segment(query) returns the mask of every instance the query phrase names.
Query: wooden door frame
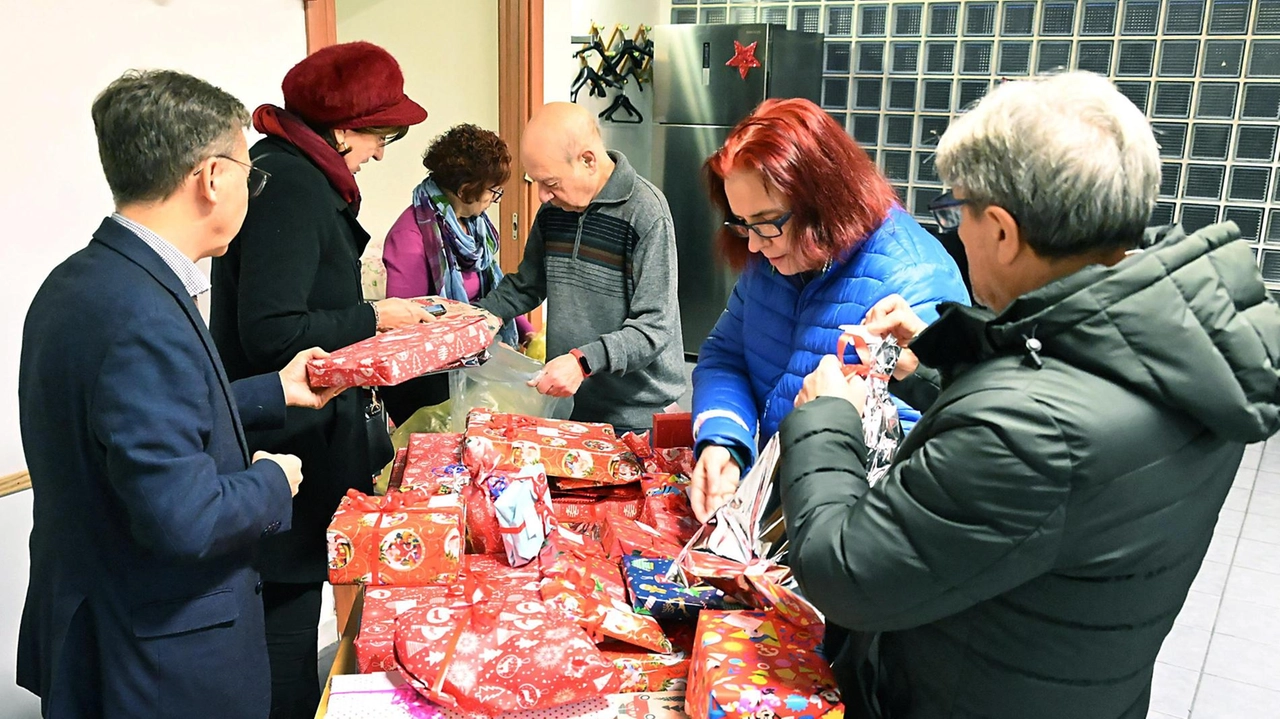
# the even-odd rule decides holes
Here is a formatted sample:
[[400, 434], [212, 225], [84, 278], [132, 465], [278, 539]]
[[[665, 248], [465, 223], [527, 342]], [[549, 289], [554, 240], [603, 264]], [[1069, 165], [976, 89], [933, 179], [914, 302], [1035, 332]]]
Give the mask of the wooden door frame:
[[[524, 125], [535, 110], [543, 104], [544, 0], [495, 0], [498, 4], [498, 73], [499, 135], [506, 143], [513, 157], [511, 177], [505, 185], [503, 200], [498, 204], [501, 269], [507, 273], [516, 271], [523, 253], [524, 242], [540, 204], [531, 184], [526, 182], [520, 154]], [[308, 54], [336, 42], [336, 19], [335, 0], [303, 0], [304, 4]], [[537, 310], [529, 316], [536, 328], [542, 327], [541, 312]]]

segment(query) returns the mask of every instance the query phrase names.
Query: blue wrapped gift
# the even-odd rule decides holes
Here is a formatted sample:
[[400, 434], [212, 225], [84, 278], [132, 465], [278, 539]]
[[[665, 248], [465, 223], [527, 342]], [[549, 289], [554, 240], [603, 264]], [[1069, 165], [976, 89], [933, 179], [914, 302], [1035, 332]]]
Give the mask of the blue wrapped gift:
[[701, 609], [720, 609], [725, 607], [725, 597], [722, 591], [707, 585], [687, 587], [662, 579], [671, 568], [672, 560], [667, 559], [633, 556], [624, 556], [623, 569], [634, 610], [639, 614], [649, 615], [661, 619], [696, 619]]

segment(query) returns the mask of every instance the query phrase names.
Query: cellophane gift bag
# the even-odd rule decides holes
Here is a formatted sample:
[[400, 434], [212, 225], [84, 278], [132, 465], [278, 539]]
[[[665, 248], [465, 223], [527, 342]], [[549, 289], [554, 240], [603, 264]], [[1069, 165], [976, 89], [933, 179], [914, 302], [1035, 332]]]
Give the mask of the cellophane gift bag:
[[855, 349], [859, 360], [858, 364], [844, 364], [846, 374], [858, 374], [866, 380], [866, 398], [862, 418], [865, 444], [868, 450], [867, 481], [873, 487], [888, 472], [897, 448], [903, 437], [898, 412], [890, 396], [889, 383], [902, 350], [893, 338], [879, 338], [858, 325], [841, 326], [843, 331], [837, 350], [838, 355], [844, 363], [849, 345]]
[[463, 528], [465, 524], [465, 508], [458, 494], [429, 494], [422, 492], [402, 492], [382, 497], [370, 496], [353, 489], [341, 501], [327, 532], [330, 584], [363, 584], [368, 586], [446, 584], [457, 580], [460, 558], [463, 553]]

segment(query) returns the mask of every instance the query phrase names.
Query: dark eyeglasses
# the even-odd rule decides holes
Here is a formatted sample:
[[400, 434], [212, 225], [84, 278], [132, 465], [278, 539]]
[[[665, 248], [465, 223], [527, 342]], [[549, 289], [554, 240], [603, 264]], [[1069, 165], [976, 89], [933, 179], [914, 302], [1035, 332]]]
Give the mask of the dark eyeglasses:
[[372, 134], [377, 135], [378, 145], [380, 147], [384, 147], [403, 138], [407, 135], [408, 129], [406, 128], [397, 132], [383, 135], [379, 135], [376, 133], [370, 133], [359, 130], [355, 130], [364, 134]]
[[[227, 160], [247, 168], [247, 181], [250, 198], [257, 197], [262, 191], [271, 175], [266, 171], [256, 167], [249, 163], [245, 163], [229, 156], [220, 154], [213, 157]], [[203, 168], [195, 171], [192, 176], [199, 175]]]
[[750, 232], [755, 232], [757, 236], [766, 239], [771, 239], [781, 236], [784, 225], [792, 218], [792, 212], [788, 211], [775, 220], [766, 220], [754, 223], [746, 223], [740, 220], [732, 219], [724, 222], [724, 226], [735, 235], [742, 238], [747, 238]]
[[497, 202], [503, 197], [505, 190], [501, 187], [496, 187], [494, 188], [489, 188], [489, 191], [492, 195], [492, 201]]
[[973, 203], [968, 199], [956, 198], [949, 189], [930, 202], [928, 208], [932, 213], [941, 230], [948, 231], [957, 229], [961, 223], [963, 206]]

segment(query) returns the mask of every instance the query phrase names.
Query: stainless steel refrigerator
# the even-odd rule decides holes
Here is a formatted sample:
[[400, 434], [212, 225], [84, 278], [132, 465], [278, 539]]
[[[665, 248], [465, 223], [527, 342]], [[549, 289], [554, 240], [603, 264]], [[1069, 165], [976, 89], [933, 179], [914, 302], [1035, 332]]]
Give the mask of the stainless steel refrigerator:
[[[780, 25], [742, 24], [738, 25], [671, 25], [655, 27], [651, 35], [654, 42], [654, 167], [652, 180], [663, 190], [671, 208], [678, 245], [679, 297], [685, 355], [694, 356], [726, 305], [737, 274], [720, 259], [713, 237], [723, 220], [708, 200], [702, 176], [702, 162], [722, 144], [732, 127], [766, 98], [801, 97], [820, 102], [822, 34], [791, 31]], [[735, 39], [743, 48], [757, 42], [754, 54], [761, 66], [749, 69], [745, 78], [726, 62], [735, 56]]]

